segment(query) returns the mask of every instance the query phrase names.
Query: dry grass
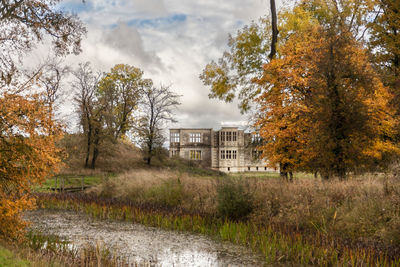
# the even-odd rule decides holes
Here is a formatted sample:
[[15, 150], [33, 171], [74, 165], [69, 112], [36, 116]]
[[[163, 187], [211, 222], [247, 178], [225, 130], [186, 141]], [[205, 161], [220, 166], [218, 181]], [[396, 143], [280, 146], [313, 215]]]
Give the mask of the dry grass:
[[104, 140], [99, 147], [100, 153], [96, 163], [96, 169], [94, 170], [84, 168], [85, 153], [86, 145], [84, 137], [82, 135], [70, 134], [65, 136], [63, 140], [60, 142], [60, 146], [65, 150], [66, 156], [64, 167], [62, 173], [70, 174], [89, 175], [96, 175], [106, 173], [120, 173], [134, 168], [143, 167], [144, 163], [143, 156], [140, 149], [128, 142], [120, 141], [113, 143], [107, 140]]
[[337, 237], [362, 242], [377, 242], [386, 244], [400, 246], [400, 181], [395, 178], [369, 176], [343, 182], [339, 181], [326, 182], [306, 180], [299, 180], [292, 184], [282, 183], [276, 180], [259, 180], [255, 194], [257, 201], [257, 209], [253, 214], [252, 220], [272, 224], [292, 226], [301, 231], [317, 231], [324, 235], [332, 234]]
[[114, 198], [136, 203], [144, 204], [148, 203], [155, 204], [169, 208], [173, 207], [188, 210], [195, 210], [202, 213], [206, 212], [209, 213], [215, 211], [215, 198], [216, 194], [214, 185], [215, 181], [207, 177], [190, 177], [189, 174], [166, 170], [148, 170], [142, 169], [124, 173], [114, 178], [110, 178], [103, 183], [91, 189], [88, 193], [94, 193], [105, 198]]
[[[398, 251], [400, 244], [400, 179], [395, 177], [371, 175], [351, 179], [347, 181], [337, 181], [323, 182], [319, 180], [305, 179], [299, 179], [292, 183], [287, 183], [275, 178], [253, 178], [248, 180], [249, 187], [253, 195], [254, 209], [250, 216], [249, 221], [258, 225], [274, 225], [286, 229], [290, 229], [304, 233], [324, 235], [342, 240], [352, 246], [358, 246], [371, 245], [379, 247], [389, 247]], [[214, 216], [217, 212], [217, 194], [216, 189], [219, 180], [228, 178], [202, 177], [195, 177], [177, 172], [169, 171], [140, 170], [128, 172], [116, 178], [111, 178], [106, 182], [94, 188], [92, 192], [105, 198], [114, 198], [142, 204], [146, 203], [194, 212], [199, 212]]]

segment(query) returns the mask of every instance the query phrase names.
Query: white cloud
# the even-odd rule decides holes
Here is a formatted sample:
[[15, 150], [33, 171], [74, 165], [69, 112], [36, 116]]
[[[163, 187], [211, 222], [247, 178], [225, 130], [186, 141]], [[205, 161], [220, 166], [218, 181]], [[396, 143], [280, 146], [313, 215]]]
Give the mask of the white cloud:
[[154, 69], [163, 69], [161, 63], [160, 58], [153, 52], [149, 52], [144, 49], [143, 45], [143, 41], [141, 36], [137, 29], [133, 27], [129, 27], [126, 23], [119, 22], [116, 27], [110, 30], [105, 30], [103, 34], [103, 39], [105, 43], [109, 45], [112, 49], [116, 50], [134, 61], [147, 68]]
[[64, 3], [64, 9], [73, 8], [87, 25], [88, 31], [88, 38], [83, 41], [83, 53], [76, 57], [71, 57], [67, 60], [74, 64], [85, 61], [90, 61], [94, 67], [103, 71], [108, 71], [114, 64], [123, 63], [139, 67], [144, 70], [145, 76], [153, 79], [156, 84], [172, 84], [172, 88], [178, 93], [182, 95], [182, 104], [177, 112], [178, 123], [173, 127], [220, 127], [222, 122], [228, 122], [247, 121], [246, 117], [240, 114], [236, 103], [225, 103], [218, 100], [208, 98], [209, 88], [205, 87], [199, 79], [199, 75], [206, 64], [213, 60], [217, 60], [227, 48], [228, 33], [233, 34], [244, 25], [256, 20], [261, 16], [269, 13], [269, 2], [265, 0], [229, 0], [223, 1], [205, 0], [87, 0], [86, 6], [82, 7], [81, 1], [75, 0], [69, 0]]

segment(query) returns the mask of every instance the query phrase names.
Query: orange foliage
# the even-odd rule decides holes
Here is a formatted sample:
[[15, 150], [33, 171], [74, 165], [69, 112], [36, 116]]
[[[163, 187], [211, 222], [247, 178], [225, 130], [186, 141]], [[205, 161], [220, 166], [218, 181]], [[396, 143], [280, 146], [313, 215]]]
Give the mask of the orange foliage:
[[266, 142], [262, 148], [271, 165], [280, 164], [284, 171], [306, 170], [320, 173], [326, 178], [333, 176], [344, 178], [349, 171], [364, 171], [373, 165], [383, 165], [382, 159], [399, 152], [398, 148], [393, 144], [394, 128], [393, 110], [388, 107], [388, 102], [392, 97], [384, 86], [371, 66], [364, 48], [345, 27], [334, 20], [330, 24], [320, 25], [316, 20], [308, 22], [305, 27], [292, 33], [279, 50], [280, 56], [264, 66], [264, 76], [257, 82], [265, 88], [263, 94], [258, 100], [261, 105], [261, 119], [257, 122], [261, 128], [260, 134]]
[[60, 150], [56, 146], [56, 142], [61, 136], [61, 129], [59, 124], [52, 120], [50, 109], [37, 95], [27, 97], [11, 94], [3, 94], [0, 98], [0, 236], [11, 239], [18, 239], [22, 238], [26, 224], [21, 218], [21, 214], [24, 210], [28, 210], [34, 208], [35, 202], [32, 196], [29, 195], [32, 186], [41, 182], [49, 175], [53, 174], [58, 170]]

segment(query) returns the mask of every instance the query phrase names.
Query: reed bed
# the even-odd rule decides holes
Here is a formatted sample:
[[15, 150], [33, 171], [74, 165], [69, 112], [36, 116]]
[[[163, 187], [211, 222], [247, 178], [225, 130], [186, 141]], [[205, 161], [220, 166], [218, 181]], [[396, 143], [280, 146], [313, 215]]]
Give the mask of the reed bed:
[[[208, 208], [196, 207], [180, 202], [161, 201], [150, 194], [143, 193], [160, 186], [160, 181], [163, 186], [172, 186], [168, 182], [166, 185], [162, 179], [152, 185], [149, 180], [143, 183], [143, 190], [141, 197], [128, 197], [122, 194], [112, 198], [101, 190], [87, 194], [38, 194], [38, 204], [40, 208], [57, 209], [67, 209], [85, 213], [96, 218], [103, 219], [120, 220], [168, 229], [193, 232], [207, 235], [249, 247], [264, 256], [267, 264], [291, 264], [333, 266], [400, 266], [400, 260], [398, 256], [398, 244], [383, 241], [371, 242], [368, 238], [364, 243], [361, 239], [341, 238], [344, 232], [334, 233], [330, 227], [333, 221], [338, 220], [339, 205], [331, 220], [324, 217], [325, 224], [311, 219], [320, 217], [309, 214], [301, 221], [294, 221], [299, 216], [296, 212], [284, 224], [278, 213], [285, 213], [286, 206], [274, 198], [280, 195], [282, 203], [288, 195], [292, 192], [294, 200], [288, 201], [287, 205], [297, 202], [296, 192], [304, 194], [309, 191], [309, 196], [305, 195], [305, 201], [316, 207], [325, 203], [324, 208], [331, 207], [332, 202], [326, 203], [326, 198], [310, 200], [311, 196], [316, 197], [322, 195], [332, 198], [328, 193], [333, 193], [335, 198], [343, 192], [353, 191], [354, 196], [351, 201], [359, 197], [352, 182], [345, 184], [325, 184], [310, 182], [303, 184], [282, 185], [271, 181], [256, 181], [248, 186], [248, 190], [252, 190], [254, 194], [255, 207], [251, 215], [247, 219], [234, 221], [218, 216], [216, 208], [217, 204], [205, 199], [204, 195], [192, 201], [203, 201]], [[200, 179], [201, 183], [198, 189], [206, 192], [214, 187], [214, 197], [217, 193], [212, 181], [201, 178], [197, 178], [189, 183], [196, 183], [196, 179]], [[371, 192], [377, 193], [374, 187], [378, 185], [370, 181], [362, 191], [367, 199]], [[198, 191], [193, 192], [187, 191], [183, 195], [199, 195]], [[180, 176], [179, 183], [184, 184], [187, 178]], [[262, 191], [264, 194], [263, 205], [259, 204]], [[263, 212], [269, 212], [268, 216], [261, 218]], [[275, 205], [280, 205], [277, 214], [273, 215], [277, 209]], [[180, 185], [184, 188], [193, 188], [189, 185]], [[311, 220], [309, 225], [305, 224], [305, 220]], [[121, 180], [116, 181], [117, 185], [121, 185]], [[299, 205], [304, 205], [304, 201], [300, 201]], [[358, 203], [351, 203], [356, 208]], [[322, 210], [314, 213], [323, 214]], [[279, 203], [272, 204], [274, 199]], [[304, 206], [303, 213], [308, 208]], [[398, 190], [394, 187], [390, 190]], [[267, 193], [273, 194], [267, 197]], [[125, 189], [130, 188], [125, 185]], [[288, 194], [284, 192], [290, 190]]]
[[51, 235], [45, 235], [35, 232], [28, 232], [27, 236], [23, 243], [16, 244], [4, 243], [0, 244], [14, 254], [15, 258], [22, 259], [24, 260], [25, 266], [39, 267], [46, 266], [72, 266], [91, 267], [108, 266], [112, 267], [141, 266], [151, 266], [148, 264], [130, 264], [124, 259], [118, 256], [117, 253], [111, 253], [103, 244], [99, 242], [96, 244], [88, 244], [79, 249], [71, 247], [70, 243], [57, 236]]

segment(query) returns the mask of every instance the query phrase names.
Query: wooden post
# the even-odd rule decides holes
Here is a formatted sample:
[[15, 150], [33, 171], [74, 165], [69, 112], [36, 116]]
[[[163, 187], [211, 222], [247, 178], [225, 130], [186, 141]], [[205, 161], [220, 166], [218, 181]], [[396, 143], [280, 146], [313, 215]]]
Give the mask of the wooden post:
[[81, 183], [81, 188], [83, 192], [84, 189], [84, 176], [82, 176]]

